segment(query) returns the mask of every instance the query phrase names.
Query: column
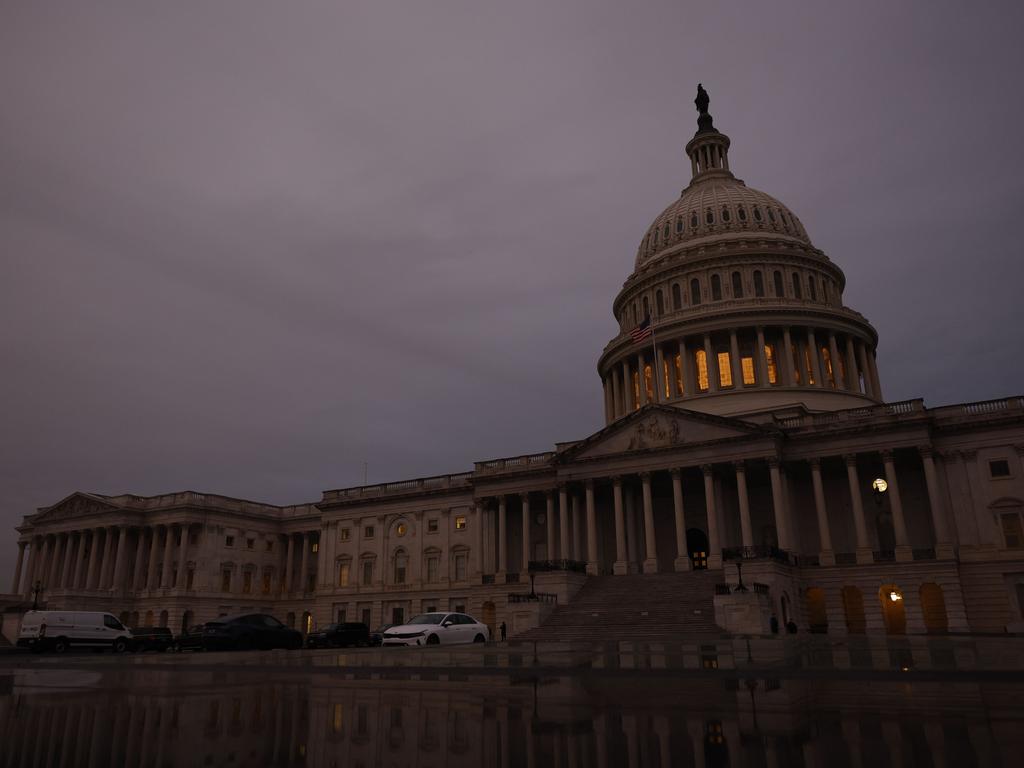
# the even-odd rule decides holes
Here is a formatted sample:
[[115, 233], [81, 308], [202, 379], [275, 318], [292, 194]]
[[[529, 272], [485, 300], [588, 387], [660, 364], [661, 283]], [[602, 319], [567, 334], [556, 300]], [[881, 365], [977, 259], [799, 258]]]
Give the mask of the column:
[[641, 406], [648, 404], [647, 389], [645, 379], [645, 361], [643, 352], [637, 355], [638, 375], [638, 381], [640, 400]]
[[713, 353], [710, 333], [704, 335], [704, 346], [708, 379], [708, 392], [718, 392], [720, 383], [717, 360]]
[[708, 564], [708, 569], [718, 569], [722, 567], [722, 554], [718, 528], [717, 511], [715, 500], [713, 466], [705, 463], [701, 468], [704, 480], [706, 515], [709, 541]]
[[47, 573], [46, 585], [48, 589], [55, 589], [59, 587], [59, 582], [61, 574], [62, 562], [62, 555], [64, 548], [64, 541], [66, 534], [59, 533], [54, 535], [54, 542], [49, 561]]
[[89, 531], [90, 537], [90, 547], [89, 562], [86, 583], [86, 589], [93, 590], [98, 588], [99, 568], [99, 562], [101, 558], [98, 541], [100, 529], [92, 529]]
[[[756, 326], [756, 340], [757, 348], [756, 352], [757, 370], [757, 386], [766, 387], [770, 386], [765, 346], [764, 328], [761, 326]], [[776, 368], [777, 376], [779, 369], [778, 360], [776, 360]]]
[[912, 550], [910, 546], [903, 511], [897, 476], [894, 464], [894, 455], [892, 450], [884, 450], [881, 452], [887, 484], [887, 495], [889, 499], [892, 515], [895, 541], [895, 556], [897, 561], [902, 562], [912, 561]]
[[858, 371], [853, 339], [850, 335], [846, 335], [846, 357], [847, 389], [854, 392], [860, 392]]
[[622, 362], [623, 394], [623, 414], [627, 414], [633, 411], [635, 407], [635, 399], [628, 359]]
[[[287, 536], [287, 545], [286, 568], [283, 581], [285, 592], [290, 595], [294, 590], [294, 554], [295, 538], [294, 534], [290, 533]], [[357, 580], [361, 584], [361, 574], [357, 574]]]
[[598, 575], [599, 569], [596, 516], [594, 489], [594, 480], [586, 480], [585, 486], [586, 526], [587, 550], [587, 575]]
[[815, 379], [815, 386], [824, 387], [825, 385], [823, 381], [820, 357], [820, 352], [818, 351], [813, 329], [807, 328], [807, 342], [812, 368], [813, 375]]
[[794, 355], [790, 329], [788, 326], [783, 328], [783, 336], [784, 364], [779, 367], [782, 376], [781, 381], [784, 386], [792, 386], [794, 383]]
[[877, 363], [874, 351], [870, 349], [867, 354], [868, 367], [870, 371], [871, 378], [874, 389], [874, 397], [878, 400], [884, 402], [884, 399], [877, 368]]
[[639, 550], [640, 542], [637, 524], [634, 494], [632, 488], [626, 488], [624, 500], [627, 536], [627, 557], [628, 569], [630, 573], [638, 572], [640, 555]]
[[692, 369], [693, 365], [692, 360], [689, 356], [687, 346], [685, 340], [681, 339], [679, 342], [680, 372], [683, 384], [683, 394], [689, 396], [695, 394], [697, 390], [695, 384], [695, 380]]
[[[306, 591], [309, 562], [310, 539], [308, 531], [303, 531], [300, 538], [302, 550], [300, 560], [300, 568], [298, 589], [299, 595], [304, 595]], [[387, 566], [386, 559], [382, 548], [381, 556], [379, 558], [380, 566], [379, 570], [382, 583]], [[384, 535], [383, 525], [378, 525], [376, 533], [380, 541], [383, 541]]]
[[[661, 345], [656, 345], [655, 369], [652, 373], [652, 380], [655, 403], [663, 402], [667, 397], [665, 390], [665, 380], [664, 353]], [[672, 377], [670, 377], [669, 384], [672, 384]]]
[[85, 586], [83, 582], [86, 562], [86, 539], [87, 531], [79, 531], [77, 534], [76, 551], [70, 583], [70, 588], [75, 589], [81, 589]]
[[571, 520], [571, 525], [572, 559], [578, 561], [584, 560], [583, 527], [582, 520], [583, 516], [578, 492], [574, 492], [570, 498]]
[[507, 570], [507, 511], [506, 496], [503, 494], [498, 496], [498, 539], [497, 543], [498, 557], [498, 569], [499, 581], [503, 581], [503, 576]]
[[609, 381], [609, 377], [602, 377], [603, 399], [604, 399], [605, 415], [606, 424], [610, 423], [614, 420], [614, 416], [611, 399], [611, 386]]
[[835, 565], [835, 558], [832, 546], [826, 503], [825, 499], [819, 458], [813, 458], [809, 461], [811, 468], [815, 504], [819, 533], [820, 550], [819, 559], [820, 564], [824, 566]]
[[560, 526], [559, 530], [560, 542], [560, 558], [564, 560], [570, 559], [569, 543], [569, 516], [567, 490], [565, 483], [559, 486], [559, 517]]
[[791, 539], [791, 531], [788, 510], [785, 505], [779, 461], [776, 457], [769, 457], [768, 462], [770, 473], [773, 509], [774, 509], [779, 548], [788, 551], [793, 547], [794, 543]]
[[553, 491], [547, 490], [545, 495], [546, 497], [546, 559], [551, 560], [556, 559], [555, 540], [556, 542], [555, 521], [555, 504]]
[[12, 594], [20, 594], [21, 578], [26, 542], [20, 541], [18, 543], [18, 553], [11, 591]]
[[147, 569], [146, 590], [154, 590], [158, 585], [156, 580], [157, 576], [156, 567], [157, 569], [159, 538], [159, 529], [156, 525], [148, 528], [150, 535], [150, 544], [149, 559], [147, 565]]
[[621, 374], [617, 369], [612, 369], [611, 373], [612, 383], [613, 411], [613, 418], [618, 419], [624, 412], [623, 408], [622, 389], [620, 382]]
[[871, 375], [869, 371], [867, 359], [866, 346], [863, 342], [857, 342], [856, 347], [859, 359], [860, 369], [863, 377], [865, 393], [870, 397], [877, 399]]
[[936, 538], [936, 557], [940, 559], [950, 559], [953, 555], [953, 545], [942, 503], [934, 460], [934, 452], [930, 446], [921, 446], [919, 450], [923, 463], [930, 506]]
[[673, 490], [673, 501], [677, 554], [673, 564], [676, 571], [689, 571], [691, 566], [686, 541], [686, 525], [683, 504], [683, 499], [681, 479], [681, 470], [673, 467], [670, 471]]
[[73, 546], [74, 548], [73, 532], [70, 532], [65, 535], [65, 548], [63, 565], [58, 586], [69, 589], [73, 574]]
[[613, 488], [616, 546], [616, 559], [613, 565], [613, 574], [622, 575], [628, 572], [625, 526], [623, 508], [622, 485], [621, 477], [615, 476], [613, 480]]
[[733, 462], [735, 473], [739, 506], [742, 542], [744, 548], [750, 548], [754, 546], [754, 542], [749, 507], [749, 501], [744, 462], [740, 460]]
[[[189, 522], [184, 522], [181, 526], [181, 539], [178, 560], [177, 577], [174, 587], [184, 590], [187, 586], [187, 562], [188, 552]], [[258, 587], [254, 584], [253, 593], [257, 592]]]
[[38, 559], [39, 543], [39, 537], [35, 536], [27, 543], [29, 554], [25, 571], [24, 581], [20, 595], [28, 595], [33, 587], [33, 581], [34, 573]]
[[165, 528], [165, 535], [163, 561], [160, 583], [160, 588], [165, 589], [171, 587], [171, 574], [173, 539], [174, 539], [172, 526], [168, 525]]
[[524, 578], [528, 578], [529, 563], [531, 559], [531, 550], [530, 541], [531, 537], [530, 502], [530, 497], [529, 493], [520, 494], [522, 514], [522, 559], [521, 570], [524, 575]]
[[844, 456], [846, 462], [850, 495], [854, 515], [857, 543], [857, 551], [856, 555], [858, 563], [873, 563], [873, 556], [868, 537], [860, 489], [857, 467], [857, 458], [855, 454], [849, 454]]
[[651, 488], [651, 476], [649, 472], [641, 473], [645, 542], [645, 557], [643, 563], [643, 573], [657, 573], [658, 567]]
[[139, 592], [142, 587], [142, 578], [145, 553], [145, 529], [139, 528], [137, 531], [136, 552], [131, 587], [132, 591]]
[[314, 580], [314, 585], [330, 584], [328, 569], [325, 564], [327, 556], [327, 550], [326, 543], [328, 540], [328, 524], [322, 520], [317, 540], [316, 576]]
[[743, 385], [742, 372], [737, 334], [735, 329], [730, 329], [730, 362], [733, 384], [734, 389], [741, 389]]
[[837, 341], [834, 333], [829, 332], [829, 347], [832, 367], [834, 387], [835, 389], [844, 390], [847, 388], [841, 372], [840, 358], [839, 354]]
[[99, 570], [99, 578], [98, 589], [107, 589], [110, 585], [110, 572], [112, 568], [113, 561], [114, 535], [114, 526], [104, 527], [104, 543], [103, 554]]
[[124, 589], [124, 572], [126, 565], [126, 560], [125, 551], [127, 548], [127, 527], [123, 525], [117, 526], [117, 537], [115, 561], [111, 585], [113, 589], [120, 591]]

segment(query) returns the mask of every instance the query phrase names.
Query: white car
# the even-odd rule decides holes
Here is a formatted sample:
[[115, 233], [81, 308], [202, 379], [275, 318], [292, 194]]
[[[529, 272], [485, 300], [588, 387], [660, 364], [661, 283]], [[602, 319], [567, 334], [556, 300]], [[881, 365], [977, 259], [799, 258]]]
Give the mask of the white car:
[[59, 654], [73, 646], [99, 648], [110, 648], [115, 652], [124, 652], [130, 648], [132, 641], [132, 632], [110, 613], [79, 611], [40, 611], [36, 610], [25, 613], [16, 645], [35, 651], [51, 650]]
[[382, 639], [382, 646], [412, 646], [469, 643], [485, 643], [490, 637], [489, 628], [467, 614], [435, 612], [418, 615], [405, 624], [391, 627], [384, 632]]

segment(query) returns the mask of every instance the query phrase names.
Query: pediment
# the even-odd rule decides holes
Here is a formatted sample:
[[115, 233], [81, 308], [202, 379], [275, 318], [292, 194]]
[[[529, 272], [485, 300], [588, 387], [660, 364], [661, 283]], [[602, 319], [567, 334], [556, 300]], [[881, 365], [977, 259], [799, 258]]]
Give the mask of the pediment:
[[776, 430], [742, 421], [663, 405], [648, 405], [576, 444], [561, 455], [560, 459], [584, 459], [700, 444], [745, 437], [763, 437], [776, 434]]
[[75, 492], [38, 514], [33, 522], [56, 522], [76, 518], [85, 517], [110, 511], [117, 510], [117, 506], [102, 498], [94, 495], [81, 492]]

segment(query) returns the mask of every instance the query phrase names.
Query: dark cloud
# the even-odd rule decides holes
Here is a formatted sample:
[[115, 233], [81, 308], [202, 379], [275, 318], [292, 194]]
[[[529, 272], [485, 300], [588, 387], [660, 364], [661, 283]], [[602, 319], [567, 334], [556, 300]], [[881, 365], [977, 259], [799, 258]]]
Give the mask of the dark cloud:
[[1024, 333], [1019, 298], [1024, 272], [1015, 224], [1022, 206], [1021, 6], [1011, 3], [966, 7], [959, 3], [727, 4], [700, 9], [675, 2], [452, 3], [318, 2], [214, 3], [11, 3], [0, 16], [0, 418], [0, 583], [6, 585], [14, 555], [11, 528], [22, 515], [75, 489], [146, 494], [191, 488], [284, 503], [316, 500], [322, 489], [360, 483], [366, 460], [371, 481], [467, 470], [473, 460], [541, 450], [597, 429], [603, 413], [595, 360], [614, 330], [610, 309], [647, 224], [689, 181], [683, 146], [694, 130], [693, 92], [699, 79], [710, 89], [716, 124], [731, 135], [736, 175], [790, 204], [848, 279], [846, 300], [881, 331], [880, 366], [888, 399], [923, 397], [932, 405], [1021, 392]]

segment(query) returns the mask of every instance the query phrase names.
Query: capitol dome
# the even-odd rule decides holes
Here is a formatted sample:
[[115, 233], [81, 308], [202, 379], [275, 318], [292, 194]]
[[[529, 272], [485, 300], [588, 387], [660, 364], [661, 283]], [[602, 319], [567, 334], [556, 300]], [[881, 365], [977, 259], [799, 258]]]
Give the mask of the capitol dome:
[[861, 314], [843, 305], [844, 273], [812, 243], [801, 220], [783, 203], [735, 178], [729, 165], [730, 138], [713, 127], [707, 92], [698, 85], [698, 130], [686, 146], [692, 177], [682, 194], [655, 218], [641, 239], [632, 271], [612, 305], [620, 332], [605, 348], [597, 365], [605, 391], [606, 420], [610, 422], [651, 402], [676, 403], [695, 411], [765, 420], [794, 409], [815, 412], [845, 409], [883, 401], [875, 359], [877, 332]]

